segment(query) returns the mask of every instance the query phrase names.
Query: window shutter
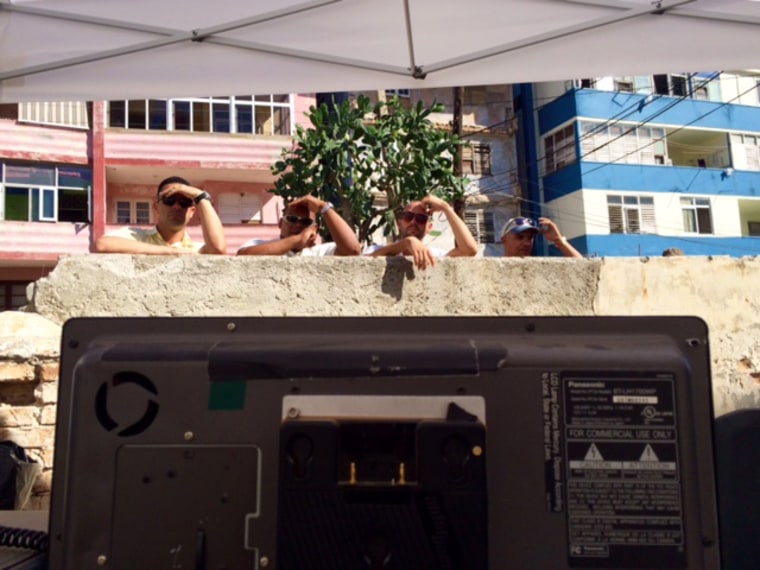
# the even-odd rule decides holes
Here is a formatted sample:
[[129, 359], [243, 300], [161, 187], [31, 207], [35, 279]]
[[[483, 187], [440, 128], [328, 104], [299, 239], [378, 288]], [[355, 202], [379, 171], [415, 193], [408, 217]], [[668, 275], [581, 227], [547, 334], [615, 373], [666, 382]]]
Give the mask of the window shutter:
[[73, 101], [67, 101], [63, 102], [27, 102], [19, 104], [19, 121], [22, 122], [81, 128], [89, 128], [87, 106], [85, 102]]
[[259, 194], [243, 194], [241, 197], [241, 215], [240, 219], [244, 223], [261, 222], [262, 217], [261, 212], [261, 202]]
[[478, 165], [478, 174], [485, 175], [491, 175], [491, 158], [490, 145], [486, 144], [481, 144], [477, 146], [477, 151], [479, 156]]
[[471, 145], [464, 145], [461, 147], [462, 165], [462, 170], [464, 174], [474, 174], [473, 155], [474, 151]]
[[219, 195], [218, 212], [222, 223], [231, 224], [243, 224], [261, 221], [261, 202], [259, 194], [229, 193], [223, 193]]
[[608, 204], [608, 210], [610, 233], [625, 233], [624, 228], [622, 208], [620, 205], [616, 205]]
[[642, 204], [640, 207], [640, 233], [655, 234], [657, 233], [655, 219], [655, 213], [654, 204]]
[[480, 215], [483, 212], [479, 210], [465, 210], [464, 215], [464, 220], [465, 224], [470, 232], [476, 240], [476, 241], [480, 242], [480, 235], [479, 231], [480, 227]]
[[754, 145], [750, 145], [745, 145], [747, 164], [746, 162], [747, 169], [754, 170], [760, 170], [760, 147]]
[[497, 241], [495, 233], [493, 213], [482, 210], [465, 210], [463, 219], [468, 229], [478, 243], [494, 243]]
[[627, 132], [623, 139], [625, 142], [625, 156], [624, 163], [633, 164], [641, 164], [640, 152], [639, 148], [640, 148], [639, 142], [637, 136], [636, 130]]
[[638, 209], [627, 208], [626, 211], [626, 233], [641, 233], [640, 214]]

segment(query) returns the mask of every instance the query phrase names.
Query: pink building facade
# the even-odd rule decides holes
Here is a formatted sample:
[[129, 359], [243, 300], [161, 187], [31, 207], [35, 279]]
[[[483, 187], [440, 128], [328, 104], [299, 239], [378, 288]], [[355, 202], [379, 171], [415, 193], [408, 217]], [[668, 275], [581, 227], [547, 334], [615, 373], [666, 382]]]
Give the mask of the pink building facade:
[[[0, 300], [8, 310], [24, 305], [26, 285], [50, 272], [62, 255], [87, 253], [95, 238], [124, 225], [153, 225], [156, 185], [167, 176], [180, 175], [211, 194], [224, 225], [229, 254], [234, 254], [241, 243], [252, 238], [276, 238], [282, 200], [268, 192], [274, 179], [270, 169], [283, 149], [292, 145], [291, 136], [296, 124], [304, 122], [304, 113], [315, 99], [307, 95], [241, 97], [55, 104], [0, 105]], [[189, 231], [194, 239], [201, 240], [200, 226], [193, 219]]]

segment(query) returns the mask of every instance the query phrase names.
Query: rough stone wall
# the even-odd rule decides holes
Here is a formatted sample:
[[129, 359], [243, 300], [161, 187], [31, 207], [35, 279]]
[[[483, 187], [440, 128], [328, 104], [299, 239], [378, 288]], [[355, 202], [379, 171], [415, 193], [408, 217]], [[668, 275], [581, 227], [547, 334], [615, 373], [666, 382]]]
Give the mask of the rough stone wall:
[[38, 315], [15, 312], [2, 312], [0, 316], [0, 440], [11, 440], [23, 447], [34, 460], [41, 463], [42, 469], [32, 490], [32, 494], [26, 508], [32, 510], [48, 508], [52, 475], [56, 406], [59, 371], [58, 361], [61, 331], [60, 326]]
[[[30, 508], [45, 507], [50, 483], [61, 323], [75, 316], [442, 316], [450, 315], [495, 316], [576, 316], [693, 315], [703, 318], [709, 327], [715, 415], [760, 404], [760, 258], [615, 258], [572, 260], [557, 258], [513, 259], [497, 258], [440, 260], [435, 267], [423, 272], [403, 258], [294, 258], [203, 256], [176, 257], [115, 255], [83, 255], [64, 258], [53, 272], [29, 287], [30, 314], [0, 313], [0, 326], [13, 315], [13, 325], [0, 330], [5, 341], [0, 346], [0, 426], [3, 438], [16, 440], [42, 461], [44, 467]], [[10, 329], [23, 330], [20, 336]]]

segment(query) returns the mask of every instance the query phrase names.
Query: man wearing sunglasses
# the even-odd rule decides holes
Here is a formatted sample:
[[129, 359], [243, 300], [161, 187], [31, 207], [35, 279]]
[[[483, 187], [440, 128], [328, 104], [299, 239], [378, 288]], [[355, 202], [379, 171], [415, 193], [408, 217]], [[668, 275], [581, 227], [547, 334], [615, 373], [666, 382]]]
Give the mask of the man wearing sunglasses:
[[[415, 265], [419, 270], [434, 266], [436, 258], [444, 257], [475, 256], [478, 251], [478, 246], [464, 222], [447, 202], [433, 195], [429, 195], [421, 200], [412, 202], [405, 207], [403, 211], [396, 213], [396, 220], [399, 237], [394, 243], [384, 246], [372, 246], [365, 250], [365, 254], [373, 256], [386, 256], [403, 255], [412, 257]], [[455, 239], [455, 247], [449, 251], [427, 247], [422, 241], [432, 228], [432, 215], [436, 212], [443, 212], [446, 217]]]
[[[319, 199], [311, 195], [306, 195], [292, 201], [285, 209], [279, 222], [280, 239], [268, 241], [254, 239], [243, 244], [237, 251], [237, 255], [275, 255], [298, 256], [319, 256], [336, 255], [341, 256], [356, 255], [360, 254], [360, 245], [356, 236], [350, 227], [336, 211], [331, 203]], [[317, 244], [318, 233], [317, 214], [322, 217], [334, 242]]]
[[516, 217], [509, 220], [502, 231], [501, 239], [506, 257], [528, 257], [533, 255], [535, 238], [540, 232], [545, 239], [554, 244], [565, 257], [581, 258], [582, 256], [568, 241], [560, 232], [556, 224], [548, 218], [540, 217], [537, 221], [532, 218], [522, 217]]
[[[159, 184], [154, 209], [156, 216], [156, 225], [151, 228], [126, 227], [98, 238], [93, 246], [92, 251], [96, 253], [116, 253], [174, 255], [197, 253], [208, 254], [226, 254], [226, 243], [221, 222], [215, 210], [208, 193], [190, 185], [188, 181], [180, 177], [171, 177], [164, 180]], [[204, 240], [204, 244], [196, 244], [191, 240], [186, 231], [188, 223], [197, 211], [200, 220]]]

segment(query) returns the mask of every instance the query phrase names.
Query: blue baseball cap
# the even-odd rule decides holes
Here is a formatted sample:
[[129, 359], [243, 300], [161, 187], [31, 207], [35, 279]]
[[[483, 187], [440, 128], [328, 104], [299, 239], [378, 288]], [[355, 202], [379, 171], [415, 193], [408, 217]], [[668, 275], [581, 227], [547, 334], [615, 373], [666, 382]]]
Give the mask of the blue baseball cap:
[[539, 231], [538, 223], [534, 219], [526, 217], [514, 217], [507, 222], [501, 234], [502, 237], [509, 233], [521, 233], [530, 230], [535, 232]]

